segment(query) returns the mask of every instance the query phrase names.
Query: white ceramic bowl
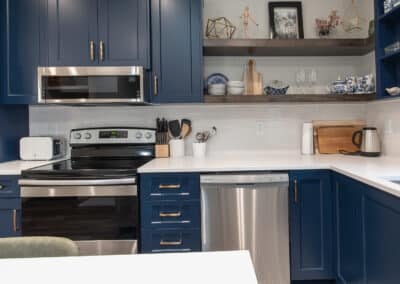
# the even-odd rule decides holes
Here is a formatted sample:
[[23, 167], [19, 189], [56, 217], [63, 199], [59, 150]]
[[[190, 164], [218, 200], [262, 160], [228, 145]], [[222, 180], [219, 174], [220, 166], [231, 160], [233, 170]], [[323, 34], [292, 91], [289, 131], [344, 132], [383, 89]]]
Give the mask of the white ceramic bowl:
[[244, 88], [240, 88], [232, 87], [233, 88], [228, 88], [228, 94], [231, 95], [242, 95], [244, 92]]
[[235, 87], [244, 88], [244, 82], [242, 81], [228, 81], [227, 86], [230, 87]]
[[220, 96], [224, 95], [226, 94], [226, 90], [225, 89], [221, 90], [213, 89], [209, 89], [208, 92], [209, 95]]
[[210, 84], [209, 86], [208, 84], [208, 89], [216, 89], [221, 90], [221, 89], [225, 90], [226, 89], [226, 85], [224, 84]]

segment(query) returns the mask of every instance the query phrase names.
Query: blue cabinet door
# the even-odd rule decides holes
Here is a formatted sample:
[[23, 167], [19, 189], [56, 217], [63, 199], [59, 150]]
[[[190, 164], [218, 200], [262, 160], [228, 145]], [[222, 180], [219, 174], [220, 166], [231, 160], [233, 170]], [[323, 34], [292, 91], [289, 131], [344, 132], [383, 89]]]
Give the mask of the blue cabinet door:
[[400, 234], [400, 198], [391, 195], [381, 191], [365, 186], [365, 194], [363, 206], [365, 241], [365, 259], [366, 283], [393, 284], [400, 282], [400, 271], [399, 267], [400, 259], [400, 250], [399, 246]]
[[152, 53], [153, 84], [152, 101], [158, 103], [195, 102], [202, 102], [202, 78], [203, 74], [202, 59], [202, 0], [151, 0]]
[[[97, 0], [48, 0], [48, 21], [49, 43], [49, 66], [90, 66], [98, 63], [97, 5]], [[93, 48], [91, 57], [91, 45]]]
[[337, 277], [340, 282], [349, 284], [358, 283], [365, 283], [364, 260], [364, 245], [363, 209], [362, 211], [364, 185], [344, 176], [338, 174], [334, 174], [333, 183], [335, 199], [335, 211], [337, 259]]
[[149, 68], [150, 57], [149, 42], [150, 35], [149, 20], [149, 1], [145, 0], [99, 0], [99, 45], [103, 44], [103, 56], [100, 60], [100, 64], [112, 66], [142, 66]]
[[5, 104], [28, 104], [37, 102], [37, 67], [47, 64], [46, 32], [46, 15], [47, 1], [43, 0], [1, 0], [0, 20], [1, 40], [1, 62], [0, 66], [1, 88], [0, 101]]
[[329, 171], [295, 171], [290, 174], [291, 183], [290, 190], [290, 216], [291, 248], [291, 276], [292, 280], [310, 280], [331, 279], [335, 278], [333, 266], [333, 214], [332, 191]]
[[0, 237], [13, 237], [21, 235], [21, 203], [20, 199], [0, 199]]

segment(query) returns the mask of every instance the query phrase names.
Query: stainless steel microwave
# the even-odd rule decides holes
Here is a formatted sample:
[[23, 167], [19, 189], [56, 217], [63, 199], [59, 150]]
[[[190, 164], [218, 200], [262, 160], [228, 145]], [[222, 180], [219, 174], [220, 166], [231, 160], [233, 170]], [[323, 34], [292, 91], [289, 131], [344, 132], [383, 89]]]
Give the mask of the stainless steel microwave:
[[145, 103], [144, 94], [144, 76], [143, 67], [136, 66], [130, 67], [38, 67], [38, 102], [42, 104], [100, 104], [117, 103], [138, 104]]

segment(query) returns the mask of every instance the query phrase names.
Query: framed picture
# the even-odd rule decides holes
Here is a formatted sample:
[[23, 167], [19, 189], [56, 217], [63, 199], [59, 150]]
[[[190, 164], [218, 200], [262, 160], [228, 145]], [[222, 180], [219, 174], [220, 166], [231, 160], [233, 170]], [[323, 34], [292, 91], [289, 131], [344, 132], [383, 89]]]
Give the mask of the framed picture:
[[273, 39], [300, 39], [304, 38], [302, 6], [301, 2], [269, 2], [269, 8], [270, 26]]

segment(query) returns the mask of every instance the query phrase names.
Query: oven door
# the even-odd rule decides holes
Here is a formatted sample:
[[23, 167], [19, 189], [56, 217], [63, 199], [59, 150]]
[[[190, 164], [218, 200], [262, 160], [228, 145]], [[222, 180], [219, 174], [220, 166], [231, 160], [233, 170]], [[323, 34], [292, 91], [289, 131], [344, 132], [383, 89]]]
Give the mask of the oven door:
[[96, 180], [80, 181], [68, 180], [62, 181], [58, 180], [52, 181], [20, 180], [22, 201], [22, 236], [53, 236], [70, 238], [76, 242], [82, 255], [132, 254], [137, 252], [138, 224], [138, 208], [137, 187], [134, 179], [114, 180]]
[[115, 103], [144, 103], [144, 88], [143, 67], [38, 67], [38, 99], [39, 103], [59, 104], [92, 104]]

